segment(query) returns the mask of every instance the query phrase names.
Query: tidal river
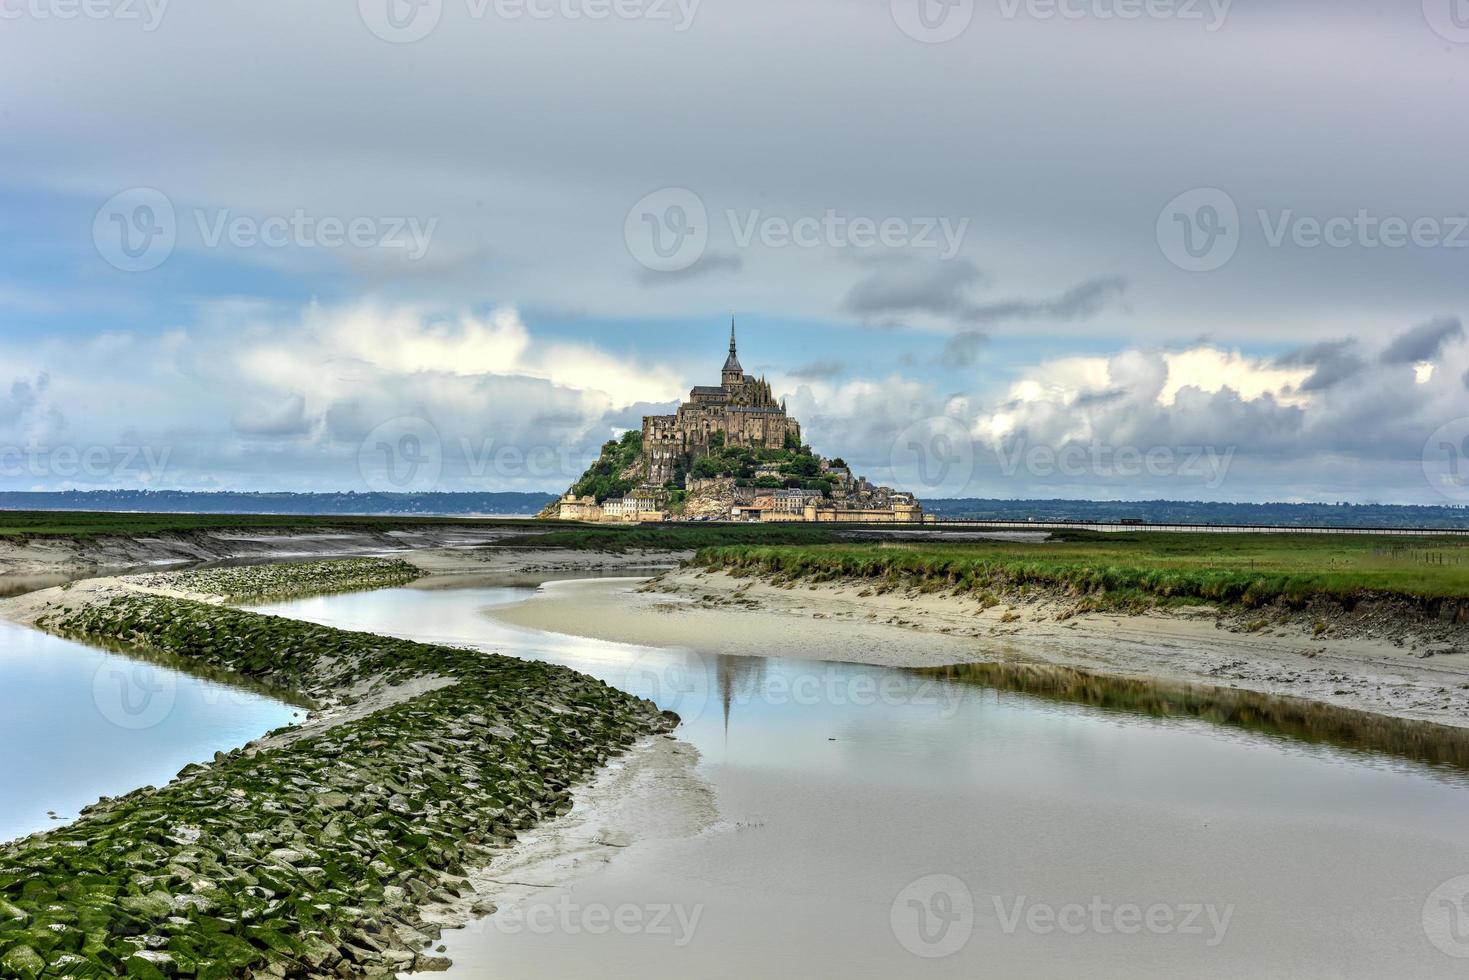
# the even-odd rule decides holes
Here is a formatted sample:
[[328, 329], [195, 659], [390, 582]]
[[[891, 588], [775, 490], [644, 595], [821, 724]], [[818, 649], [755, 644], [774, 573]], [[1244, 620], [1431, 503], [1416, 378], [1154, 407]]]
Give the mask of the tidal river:
[[106, 652], [0, 620], [0, 842], [53, 826], [57, 820], [74, 818], [79, 808], [104, 795], [119, 795], [145, 785], [163, 785], [187, 764], [208, 761], [216, 751], [228, 751], [300, 717], [299, 709], [234, 685], [210, 681], [160, 665]]
[[1462, 976], [1469, 952], [1469, 754], [1451, 734], [1240, 696], [1158, 694], [1146, 684], [988, 669], [921, 672], [789, 659], [720, 656], [721, 637], [704, 637], [689, 650], [656, 650], [522, 630], [497, 624], [485, 611], [527, 598], [529, 589], [408, 589], [292, 601], [261, 610], [342, 627], [465, 645], [566, 664], [655, 700], [685, 717], [677, 736], [699, 749], [697, 773], [712, 789], [718, 817], [693, 836], [655, 835], [501, 906], [499, 914], [445, 938], [457, 975], [532, 977], [893, 977]]

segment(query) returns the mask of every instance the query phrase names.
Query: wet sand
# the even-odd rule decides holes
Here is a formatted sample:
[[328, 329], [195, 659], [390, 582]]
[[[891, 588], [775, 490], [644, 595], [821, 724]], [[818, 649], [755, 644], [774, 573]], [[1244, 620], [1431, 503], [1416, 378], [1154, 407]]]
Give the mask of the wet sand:
[[[501, 887], [522, 888], [478, 925], [444, 936], [454, 975], [564, 977], [971, 976], [1450, 976], [1458, 963], [1435, 948], [1424, 931], [1424, 900], [1465, 868], [1460, 777], [1415, 764], [1202, 721], [1165, 712], [1156, 719], [992, 687], [988, 677], [929, 699], [922, 673], [778, 658], [826, 630], [852, 630], [889, 648], [869, 648], [869, 657], [914, 663], [929, 659], [928, 635], [901, 627], [821, 621], [799, 626], [789, 614], [743, 609], [687, 610], [694, 630], [713, 623], [720, 632], [682, 637], [711, 656], [538, 635], [506, 625], [525, 606], [546, 605], [593, 619], [601, 616], [600, 592], [634, 606], [620, 626], [674, 631], [647, 605], [670, 600], [605, 581], [552, 586], [518, 606], [481, 591], [428, 602], [407, 589], [377, 601], [329, 596], [308, 611], [345, 627], [456, 630], [466, 642], [565, 662], [627, 689], [666, 696], [685, 719], [676, 736], [700, 752], [698, 771], [718, 803], [718, 819], [700, 832], [603, 837], [606, 822], [551, 842], [550, 865], [517, 856], [494, 877]], [[1006, 924], [1018, 909], [1096, 903], [1207, 909], [1193, 932], [1122, 935], [1108, 923], [1075, 933]], [[940, 910], [968, 906], [951, 955], [910, 916], [917, 901]], [[909, 685], [874, 704], [858, 698], [859, 683], [887, 677]], [[728, 656], [732, 648], [776, 642], [761, 658]], [[808, 700], [801, 679], [825, 680]], [[938, 899], [922, 890], [940, 880]], [[608, 926], [627, 913], [629, 928]]]

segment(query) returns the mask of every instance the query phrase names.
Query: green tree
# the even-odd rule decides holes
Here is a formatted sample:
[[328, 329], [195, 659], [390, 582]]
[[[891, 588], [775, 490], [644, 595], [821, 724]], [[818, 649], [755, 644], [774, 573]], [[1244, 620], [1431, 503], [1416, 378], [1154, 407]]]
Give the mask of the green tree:
[[604, 444], [598, 458], [571, 489], [572, 493], [579, 496], [592, 495], [599, 503], [609, 498], [623, 495], [635, 487], [638, 481], [622, 476], [626, 472], [632, 470], [641, 459], [643, 442], [641, 430], [629, 430], [620, 437]]

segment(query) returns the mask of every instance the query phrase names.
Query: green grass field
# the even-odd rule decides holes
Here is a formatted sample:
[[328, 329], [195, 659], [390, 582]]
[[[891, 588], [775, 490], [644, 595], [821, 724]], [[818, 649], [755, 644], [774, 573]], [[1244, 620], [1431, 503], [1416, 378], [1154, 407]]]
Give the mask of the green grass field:
[[1096, 533], [1064, 531], [1046, 543], [983, 541], [944, 543], [858, 543], [775, 547], [746, 545], [707, 548], [695, 560], [704, 565], [803, 579], [870, 578], [934, 589], [1005, 590], [1027, 587], [1063, 587], [1076, 594], [1120, 600], [1201, 601], [1252, 606], [1282, 600], [1298, 605], [1319, 594], [1349, 600], [1369, 592], [1431, 599], [1469, 596], [1469, 538], [1447, 536], [1430, 538], [1309, 534], [1235, 534]]
[[532, 544], [536, 546], [605, 551], [648, 550], [694, 550], [724, 546], [747, 545], [803, 545], [829, 543], [839, 540], [833, 532], [824, 528], [775, 524], [729, 525], [713, 524], [669, 524], [624, 526], [578, 525], [561, 528], [512, 542], [518, 546]]
[[783, 525], [555, 525], [523, 519], [45, 512], [0, 512], [0, 539], [38, 537], [90, 538], [105, 535], [139, 535], [225, 529], [300, 530], [348, 529], [369, 530], [448, 525], [519, 528], [533, 532], [505, 544], [607, 551], [648, 550], [698, 550], [700, 564], [803, 578], [857, 577], [909, 582], [925, 588], [1006, 589], [1035, 585], [1064, 587], [1079, 595], [1155, 601], [1206, 601], [1258, 606], [1281, 598], [1296, 604], [1322, 594], [1344, 599], [1364, 593], [1387, 593], [1422, 598], [1469, 597], [1469, 537], [1407, 537], [1323, 534], [1204, 534], [1057, 532], [1045, 543], [987, 541], [843, 543], [837, 534], [855, 529]]
[[344, 528], [353, 529], [387, 529], [431, 525], [451, 525], [536, 526], [531, 520], [463, 518], [439, 518], [407, 516], [357, 517], [353, 516], [190, 514], [0, 511], [0, 538], [50, 537], [89, 538], [104, 535], [131, 535], [227, 529], [311, 530]]

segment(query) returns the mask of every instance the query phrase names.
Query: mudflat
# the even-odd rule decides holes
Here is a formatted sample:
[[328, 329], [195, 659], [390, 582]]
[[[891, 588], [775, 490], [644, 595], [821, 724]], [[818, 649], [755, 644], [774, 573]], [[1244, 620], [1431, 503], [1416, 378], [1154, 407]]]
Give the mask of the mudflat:
[[[1249, 631], [1211, 607], [1174, 608], [1141, 614], [1075, 613], [1066, 604], [1047, 600], [986, 606], [973, 597], [905, 590], [876, 593], [866, 583], [771, 583], [756, 577], [686, 566], [651, 580], [552, 582], [525, 603], [489, 611], [496, 620], [519, 626], [634, 644], [681, 647], [706, 652], [843, 661], [891, 666], [926, 666], [971, 662], [1046, 663], [1117, 675], [1188, 681], [1296, 697], [1403, 718], [1469, 727], [1469, 653], [1413, 649], [1395, 632], [1321, 640], [1306, 625], [1290, 622]], [[915, 631], [925, 637], [922, 645], [910, 642]]]

